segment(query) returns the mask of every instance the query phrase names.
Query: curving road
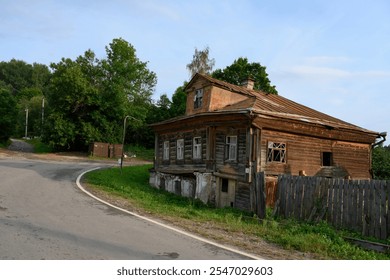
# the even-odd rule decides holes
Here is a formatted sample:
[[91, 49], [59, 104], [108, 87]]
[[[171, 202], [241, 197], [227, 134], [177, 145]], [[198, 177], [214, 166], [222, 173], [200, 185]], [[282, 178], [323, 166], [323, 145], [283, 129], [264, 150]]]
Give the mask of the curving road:
[[77, 176], [82, 172], [97, 166], [93, 163], [81, 163], [46, 161], [7, 158], [0, 160], [0, 259], [16, 259], [20, 260], [43, 259], [145, 259], [149, 260], [156, 259], [246, 259], [246, 257], [200, 241], [119, 211], [103, 204], [88, 196], [78, 189], [75, 183]]

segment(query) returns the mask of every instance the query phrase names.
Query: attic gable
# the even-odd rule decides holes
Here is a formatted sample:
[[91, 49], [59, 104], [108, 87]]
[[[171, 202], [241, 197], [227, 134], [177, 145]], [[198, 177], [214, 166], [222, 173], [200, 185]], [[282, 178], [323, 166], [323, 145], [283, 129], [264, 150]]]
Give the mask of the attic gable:
[[207, 112], [213, 112], [241, 102], [253, 96], [244, 92], [232, 89], [231, 84], [214, 79], [206, 75], [196, 74], [184, 89], [187, 93], [186, 115], [189, 115]]

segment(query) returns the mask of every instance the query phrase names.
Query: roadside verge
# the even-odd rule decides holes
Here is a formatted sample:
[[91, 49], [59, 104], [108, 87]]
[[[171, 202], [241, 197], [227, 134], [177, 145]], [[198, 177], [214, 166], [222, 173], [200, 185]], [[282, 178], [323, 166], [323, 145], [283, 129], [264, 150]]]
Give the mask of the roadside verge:
[[87, 173], [101, 168], [96, 166], [96, 168], [90, 169], [82, 173], [77, 177], [76, 182], [77, 187], [83, 192], [89, 196], [102, 203], [108, 206], [125, 213], [143, 220], [157, 225], [194, 239], [220, 248], [234, 253], [239, 254], [248, 258], [259, 260], [263, 260], [264, 258], [251, 254], [220, 244], [187, 232], [182, 230], [165, 224], [150, 218], [143, 216], [131, 211], [122, 208], [112, 204], [94, 195], [88, 191], [82, 186], [81, 182], [81, 178]]

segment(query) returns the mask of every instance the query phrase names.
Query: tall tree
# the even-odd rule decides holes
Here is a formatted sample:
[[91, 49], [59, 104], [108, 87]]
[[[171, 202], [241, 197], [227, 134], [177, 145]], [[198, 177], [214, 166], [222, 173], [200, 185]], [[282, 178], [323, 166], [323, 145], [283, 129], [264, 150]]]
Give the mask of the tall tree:
[[199, 50], [195, 47], [195, 53], [194, 53], [192, 61], [186, 66], [190, 74], [191, 78], [197, 73], [206, 74], [210, 74], [215, 64], [215, 60], [209, 58], [209, 47], [207, 47], [203, 50]]
[[15, 127], [15, 123], [17, 119], [17, 112], [16, 101], [9, 88], [5, 86], [0, 82], [0, 137], [0, 142], [4, 142], [8, 140], [12, 135], [14, 131]]
[[[86, 51], [83, 56], [79, 56], [76, 60], [64, 59], [60, 62], [52, 64], [53, 74], [51, 81], [51, 90], [48, 97], [51, 108], [51, 113], [47, 120], [44, 140], [59, 149], [71, 149], [84, 150], [92, 141], [115, 142], [120, 142], [122, 138], [122, 127], [124, 116], [129, 115], [143, 121], [146, 117], [151, 95], [156, 83], [156, 77], [154, 73], [147, 69], [147, 63], [141, 61], [136, 57], [134, 47], [123, 39], [114, 39], [110, 45], [106, 47], [107, 58], [99, 60], [91, 50]], [[129, 121], [130, 125], [139, 125]]]
[[271, 83], [266, 72], [266, 68], [259, 63], [249, 63], [247, 58], [240, 57], [232, 63], [233, 64], [223, 69], [217, 69], [212, 73], [212, 77], [228, 82], [233, 84], [240, 85], [249, 78], [255, 80], [254, 89], [263, 91], [267, 93], [274, 94], [278, 94], [276, 88]]

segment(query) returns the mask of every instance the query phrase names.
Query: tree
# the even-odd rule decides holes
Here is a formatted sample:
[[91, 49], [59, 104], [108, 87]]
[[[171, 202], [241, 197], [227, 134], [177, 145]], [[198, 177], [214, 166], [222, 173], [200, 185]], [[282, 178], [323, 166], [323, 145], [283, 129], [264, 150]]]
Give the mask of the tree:
[[390, 180], [390, 146], [377, 146], [377, 147], [373, 149], [372, 167], [374, 180], [375, 179]]
[[[130, 115], [142, 122], [145, 120], [152, 93], [156, 83], [156, 75], [147, 69], [147, 63], [141, 61], [136, 57], [134, 47], [123, 39], [114, 39], [110, 45], [106, 47], [107, 58], [100, 60], [96, 58], [94, 52], [89, 50], [75, 60], [63, 59], [58, 63], [52, 63], [53, 74], [51, 81], [51, 89], [48, 98], [51, 110], [50, 116], [46, 120], [44, 141], [59, 149], [85, 150], [91, 142], [98, 141], [113, 143], [121, 143], [123, 119], [126, 115]], [[129, 122], [130, 126], [140, 126], [134, 122]]]
[[212, 73], [212, 77], [237, 85], [241, 85], [243, 81], [247, 80], [249, 77], [255, 81], [254, 88], [256, 90], [261, 90], [267, 93], [274, 94], [278, 94], [275, 86], [272, 86], [270, 81], [266, 72], [266, 68], [259, 63], [249, 63], [247, 58], [241, 57], [234, 61], [232, 65], [228, 66], [224, 69], [217, 69]]
[[0, 138], [0, 142], [6, 142], [12, 135], [14, 131], [17, 118], [17, 112], [16, 101], [11, 92], [8, 88], [0, 83]]
[[191, 78], [197, 73], [206, 74], [210, 74], [215, 64], [215, 60], [209, 58], [209, 47], [207, 47], [203, 50], [199, 50], [195, 47], [195, 53], [193, 56], [193, 60], [186, 66], [188, 70], [190, 73]]
[[38, 102], [40, 105], [44, 96], [48, 89], [48, 85], [51, 75], [49, 69], [46, 65], [35, 63], [32, 65], [20, 60], [13, 59], [8, 62], [0, 62], [0, 80], [4, 86], [5, 84], [15, 98], [17, 105], [17, 119], [15, 123], [14, 136], [19, 137], [23, 136], [25, 132], [25, 111], [27, 107], [29, 110], [29, 124], [28, 131], [32, 134], [39, 135], [42, 128], [41, 115], [41, 106], [37, 106]]
[[189, 83], [185, 81], [182, 86], [178, 87], [175, 92], [172, 96], [172, 102], [170, 110], [171, 112], [171, 116], [173, 117], [180, 116], [185, 114], [186, 108], [187, 95], [183, 88]]

